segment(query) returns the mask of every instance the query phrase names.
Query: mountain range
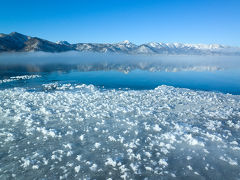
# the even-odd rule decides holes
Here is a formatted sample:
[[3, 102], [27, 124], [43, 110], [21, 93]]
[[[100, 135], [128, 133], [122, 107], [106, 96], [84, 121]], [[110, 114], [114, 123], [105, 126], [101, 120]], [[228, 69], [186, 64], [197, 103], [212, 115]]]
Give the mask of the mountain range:
[[13, 32], [9, 34], [0, 34], [0, 52], [31, 52], [35, 51], [52, 52], [59, 52], [74, 51], [87, 52], [116, 53], [139, 54], [156, 54], [179, 55], [240, 55], [240, 47], [235, 47], [216, 44], [208, 44], [210, 45], [202, 44], [193, 44], [171, 43], [159, 43], [155, 42], [147, 43], [139, 45], [134, 44], [126, 40], [122, 42], [116, 43], [81, 43], [71, 44], [66, 41], [61, 41], [53, 42], [36, 37], [33, 37], [21, 34], [17, 32]]

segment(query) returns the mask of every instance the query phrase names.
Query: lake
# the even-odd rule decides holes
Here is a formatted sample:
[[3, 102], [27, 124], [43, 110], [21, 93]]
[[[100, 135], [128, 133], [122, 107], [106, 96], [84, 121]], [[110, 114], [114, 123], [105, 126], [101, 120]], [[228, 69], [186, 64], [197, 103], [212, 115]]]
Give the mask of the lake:
[[240, 57], [204, 56], [144, 56], [77, 53], [72, 52], [60, 54], [32, 53], [6, 54], [0, 55], [0, 179], [18, 178], [23, 180], [26, 176], [30, 179], [119, 179], [210, 179], [238, 179], [240, 175], [240, 72]]

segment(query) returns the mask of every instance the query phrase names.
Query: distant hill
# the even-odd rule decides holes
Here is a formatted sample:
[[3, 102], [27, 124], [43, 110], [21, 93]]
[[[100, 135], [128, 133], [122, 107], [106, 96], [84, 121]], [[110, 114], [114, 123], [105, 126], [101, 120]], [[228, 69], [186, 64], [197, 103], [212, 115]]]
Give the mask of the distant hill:
[[71, 44], [66, 41], [51, 42], [37, 37], [32, 37], [15, 32], [8, 34], [0, 34], [0, 52], [29, 52], [33, 51], [54, 52], [78, 51], [85, 52], [103, 52], [101, 53], [110, 52], [116, 53], [139, 54], [158, 54], [181, 55], [240, 55], [240, 47], [235, 47], [227, 46], [216, 44], [204, 45], [206, 44], [193, 44], [171, 43], [159, 43], [155, 42], [138, 45], [132, 43], [127, 40], [119, 43], [115, 43], [111, 44], [107, 43], [83, 43]]

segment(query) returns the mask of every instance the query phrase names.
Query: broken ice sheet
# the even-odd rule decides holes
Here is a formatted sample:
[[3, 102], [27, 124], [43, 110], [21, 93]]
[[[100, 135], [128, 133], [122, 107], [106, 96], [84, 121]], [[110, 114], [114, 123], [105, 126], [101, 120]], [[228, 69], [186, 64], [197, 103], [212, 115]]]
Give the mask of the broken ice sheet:
[[[239, 145], [240, 135], [240, 96], [234, 95], [181, 89], [168, 86], [160, 86], [153, 90], [120, 90], [102, 89], [89, 85], [62, 85], [55, 83], [54, 90], [36, 91], [28, 91], [23, 88], [16, 88], [0, 90], [0, 179], [8, 179], [12, 178], [23, 179], [27, 178], [32, 179], [98, 179], [102, 178], [123, 179], [157, 179], [161, 177], [168, 179], [183, 179], [188, 176], [194, 179], [206, 179], [210, 178], [221, 179], [237, 179], [240, 175], [240, 149]], [[48, 83], [43, 86], [48, 88]]]

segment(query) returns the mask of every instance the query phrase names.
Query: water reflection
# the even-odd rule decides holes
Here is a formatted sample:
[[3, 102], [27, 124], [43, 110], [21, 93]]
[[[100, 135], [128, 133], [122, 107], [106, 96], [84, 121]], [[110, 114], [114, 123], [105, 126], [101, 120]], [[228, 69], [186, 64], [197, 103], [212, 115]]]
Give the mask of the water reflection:
[[[33, 87], [42, 87], [42, 84], [55, 82], [77, 84], [92, 84], [96, 86], [107, 88], [119, 88], [142, 89], [153, 89], [160, 85], [168, 85], [176, 87], [194, 89], [194, 90], [217, 91], [234, 94], [240, 94], [240, 57], [204, 56], [142, 56], [103, 54], [95, 54], [71, 52], [71, 53], [50, 54], [44, 53], [23, 53], [5, 54], [0, 56], [0, 80], [7, 83], [0, 85], [0, 89], [16, 87], [16, 86]], [[40, 77], [32, 80], [24, 80], [20, 78], [18, 81], [13, 81], [13, 77], [23, 75], [40, 75]]]

